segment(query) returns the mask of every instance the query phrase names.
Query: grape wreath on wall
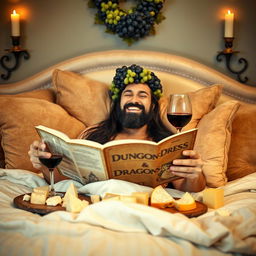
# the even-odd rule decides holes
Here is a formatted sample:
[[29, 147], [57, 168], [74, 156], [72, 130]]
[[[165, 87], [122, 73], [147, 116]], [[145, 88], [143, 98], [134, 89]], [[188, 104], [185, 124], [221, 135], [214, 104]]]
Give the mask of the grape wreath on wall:
[[106, 32], [116, 34], [130, 45], [135, 42], [147, 36], [155, 34], [155, 24], [159, 24], [165, 18], [161, 12], [165, 0], [136, 0], [137, 5], [132, 8], [128, 10], [125, 10], [120, 7], [120, 2], [126, 0], [89, 0], [89, 7], [98, 9], [95, 15], [95, 24], [104, 24], [106, 27]]

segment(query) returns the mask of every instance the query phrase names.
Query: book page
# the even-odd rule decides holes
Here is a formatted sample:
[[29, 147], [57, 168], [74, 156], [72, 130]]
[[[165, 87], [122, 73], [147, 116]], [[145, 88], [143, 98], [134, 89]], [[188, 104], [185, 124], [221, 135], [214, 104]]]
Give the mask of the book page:
[[181, 177], [176, 177], [171, 173], [169, 169], [174, 159], [184, 158], [182, 155], [182, 151], [189, 149], [193, 149], [195, 139], [197, 130], [195, 129], [188, 132], [166, 138], [159, 143], [144, 143], [144, 141], [132, 141], [132, 143], [119, 144], [115, 144], [115, 146], [105, 148], [104, 151], [106, 158], [106, 162], [109, 173], [109, 178], [112, 178], [124, 180], [148, 186], [154, 187], [160, 184], [171, 182], [171, 181]]
[[82, 177], [85, 184], [97, 181], [105, 180], [109, 178], [108, 177], [105, 167], [105, 163], [103, 153], [101, 149], [90, 147], [86, 147], [82, 145], [76, 144], [70, 144], [69, 147], [70, 151], [72, 151], [74, 159], [75, 162], [80, 174]]
[[57, 149], [58, 147], [61, 148], [60, 153], [62, 150], [63, 158], [58, 167], [59, 172], [65, 176], [66, 176], [85, 184], [88, 183], [101, 180], [106, 180], [108, 177], [105, 164], [104, 156], [102, 150], [102, 145], [98, 143], [92, 141], [84, 140], [70, 139], [64, 134], [58, 131], [42, 126], [37, 126], [36, 128], [39, 134], [47, 144], [48, 139], [53, 137], [56, 139], [57, 143], [53, 145], [49, 145], [49, 149], [51, 150], [51, 147]]

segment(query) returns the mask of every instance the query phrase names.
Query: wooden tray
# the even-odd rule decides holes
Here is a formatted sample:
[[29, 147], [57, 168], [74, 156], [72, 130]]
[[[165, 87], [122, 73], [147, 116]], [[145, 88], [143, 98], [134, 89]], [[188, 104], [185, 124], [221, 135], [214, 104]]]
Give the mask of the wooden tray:
[[[195, 217], [197, 217], [207, 212], [208, 208], [205, 204], [198, 201], [194, 201], [196, 202], [196, 208], [192, 209], [193, 210], [183, 211], [179, 211], [174, 207], [163, 208], [160, 210], [168, 211], [166, 212], [173, 213], [181, 213], [185, 215], [190, 218]], [[178, 199], [180, 198], [176, 198], [174, 199]]]
[[[20, 209], [43, 215], [56, 211], [65, 211], [65, 208], [59, 205], [55, 206], [51, 206], [36, 204], [32, 204], [28, 201], [24, 201], [23, 198], [24, 194], [14, 198], [13, 202], [16, 207]], [[190, 218], [199, 216], [207, 212], [207, 208], [208, 209], [206, 205], [200, 202], [196, 201], [196, 208], [191, 210], [185, 211], [181, 211], [175, 210], [177, 209], [173, 207], [167, 208], [157, 208], [166, 211], [170, 213], [181, 213], [185, 215]], [[89, 202], [91, 205], [91, 202], [90, 197], [80, 194], [78, 195], [81, 200], [85, 200]], [[30, 194], [27, 195], [31, 195], [31, 192]]]
[[[28, 201], [24, 201], [23, 198], [24, 194], [14, 198], [13, 202], [16, 207], [23, 210], [29, 211], [33, 213], [37, 213], [38, 214], [43, 215], [56, 211], [65, 211], [66, 209], [60, 205], [54, 206], [50, 206], [38, 204], [33, 204]], [[83, 195], [79, 194], [78, 196], [81, 200], [85, 200], [91, 203], [90, 197]], [[66, 193], [57, 192], [64, 195]], [[26, 193], [29, 195], [31, 195], [31, 193]]]

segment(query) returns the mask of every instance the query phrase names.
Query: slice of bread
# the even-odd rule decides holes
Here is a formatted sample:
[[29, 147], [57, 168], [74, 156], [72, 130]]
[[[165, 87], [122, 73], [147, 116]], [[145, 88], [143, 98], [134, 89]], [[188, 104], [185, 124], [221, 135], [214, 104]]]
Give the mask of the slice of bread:
[[180, 198], [182, 199], [175, 200], [175, 201], [174, 205], [177, 210], [180, 211], [186, 211], [191, 210], [196, 208], [196, 203], [194, 199], [191, 195], [191, 194], [187, 192]]
[[173, 206], [175, 201], [173, 197], [160, 185], [159, 185], [152, 191], [150, 205], [154, 207], [160, 208], [164, 208]]

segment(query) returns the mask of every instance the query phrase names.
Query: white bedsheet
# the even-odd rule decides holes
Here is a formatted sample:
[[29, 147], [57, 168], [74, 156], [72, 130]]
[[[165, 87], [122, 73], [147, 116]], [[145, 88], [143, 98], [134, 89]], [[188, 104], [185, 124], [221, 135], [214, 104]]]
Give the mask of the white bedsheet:
[[[240, 255], [245, 254], [256, 255], [256, 173], [247, 176], [238, 180], [231, 182], [224, 186], [225, 198], [225, 205], [221, 208], [229, 211], [231, 215], [227, 217], [216, 214], [216, 210], [211, 210], [199, 217], [190, 219], [180, 214], [172, 214], [147, 206], [136, 204], [129, 204], [116, 201], [104, 201], [87, 207], [78, 215], [61, 211], [42, 216], [14, 208], [12, 201], [18, 195], [31, 192], [33, 187], [46, 185], [46, 183], [40, 176], [24, 170], [12, 170], [0, 169], [0, 255], [124, 255]], [[81, 193], [103, 195], [107, 192], [129, 194], [134, 191], [150, 191], [150, 188], [118, 180], [109, 180], [109, 181], [93, 183], [83, 186], [77, 182], [71, 181], [63, 181], [54, 185], [58, 191], [65, 191], [70, 182], [74, 182]], [[170, 189], [169, 192], [175, 197], [181, 196], [182, 192]], [[202, 193], [193, 193], [199, 201], [202, 197]]]

